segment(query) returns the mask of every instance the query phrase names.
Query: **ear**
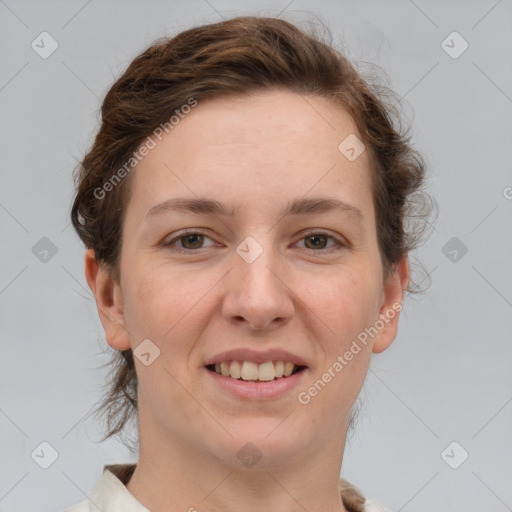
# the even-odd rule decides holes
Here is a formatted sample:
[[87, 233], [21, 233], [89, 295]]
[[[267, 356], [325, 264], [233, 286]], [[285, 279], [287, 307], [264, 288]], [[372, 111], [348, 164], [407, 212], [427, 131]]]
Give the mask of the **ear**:
[[372, 353], [380, 353], [387, 349], [395, 339], [398, 331], [399, 314], [402, 307], [403, 295], [409, 283], [410, 274], [409, 261], [406, 253], [402, 258], [399, 263], [394, 266], [394, 271], [388, 278], [384, 284], [379, 312], [379, 319], [384, 323], [384, 327], [379, 330], [373, 341]]
[[87, 249], [85, 255], [85, 274], [87, 282], [96, 299], [96, 303], [100, 319], [104, 329], [107, 342], [113, 348], [119, 350], [126, 350], [131, 348], [129, 335], [126, 329], [124, 315], [124, 310], [121, 292], [120, 285], [115, 282], [110, 273], [103, 265], [96, 260], [94, 249]]

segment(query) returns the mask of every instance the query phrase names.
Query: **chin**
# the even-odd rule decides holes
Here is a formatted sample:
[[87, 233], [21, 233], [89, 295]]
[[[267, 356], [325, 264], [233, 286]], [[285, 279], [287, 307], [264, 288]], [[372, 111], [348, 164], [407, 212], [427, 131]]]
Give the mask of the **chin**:
[[232, 464], [239, 468], [269, 468], [298, 457], [303, 447], [310, 445], [310, 440], [305, 439], [303, 434], [299, 436], [291, 435], [290, 428], [285, 421], [270, 418], [251, 419], [241, 420], [237, 426], [228, 429], [233, 437], [225, 438], [223, 454], [231, 453]]

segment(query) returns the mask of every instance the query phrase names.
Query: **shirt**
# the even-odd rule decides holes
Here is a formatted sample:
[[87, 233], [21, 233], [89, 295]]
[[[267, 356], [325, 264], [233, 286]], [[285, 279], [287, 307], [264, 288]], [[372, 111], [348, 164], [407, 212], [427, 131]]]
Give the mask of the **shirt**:
[[[142, 505], [128, 490], [126, 486], [136, 468], [136, 464], [118, 464], [104, 466], [103, 474], [92, 490], [89, 498], [76, 504], [65, 510], [65, 512], [151, 512]], [[368, 500], [353, 486], [345, 480], [340, 478], [340, 495], [346, 509], [350, 512], [390, 512], [383, 505], [374, 500]]]

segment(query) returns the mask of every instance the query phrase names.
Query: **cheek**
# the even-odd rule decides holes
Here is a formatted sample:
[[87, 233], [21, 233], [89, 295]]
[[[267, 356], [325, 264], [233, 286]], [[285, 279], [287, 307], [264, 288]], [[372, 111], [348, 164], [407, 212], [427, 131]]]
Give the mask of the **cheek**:
[[135, 342], [139, 339], [149, 338], [154, 339], [158, 346], [163, 350], [176, 335], [182, 338], [184, 333], [197, 325], [199, 329], [201, 313], [208, 302], [207, 297], [208, 291], [215, 283], [208, 279], [190, 276], [188, 271], [178, 268], [174, 269], [166, 268], [147, 268], [140, 272], [134, 271], [130, 282], [126, 284], [127, 304], [125, 308], [125, 319]]
[[367, 326], [372, 323], [377, 313], [378, 295], [378, 288], [376, 284], [376, 280], [361, 268], [347, 267], [331, 273], [322, 278], [314, 277], [309, 284], [303, 284], [302, 298], [316, 315], [336, 341], [337, 348], [342, 348], [343, 344], [363, 330]]
[[346, 269], [327, 280], [317, 280], [315, 287], [308, 297], [308, 304], [316, 314], [319, 320], [317, 328], [326, 334], [317, 337], [321, 340], [322, 351], [324, 354], [322, 366], [315, 372], [322, 382], [318, 383], [321, 388], [325, 384], [329, 389], [323, 396], [324, 405], [340, 408], [344, 404], [351, 404], [358, 394], [366, 376], [371, 356], [371, 345], [357, 338], [374, 322], [378, 309], [378, 288], [369, 274], [359, 269]]

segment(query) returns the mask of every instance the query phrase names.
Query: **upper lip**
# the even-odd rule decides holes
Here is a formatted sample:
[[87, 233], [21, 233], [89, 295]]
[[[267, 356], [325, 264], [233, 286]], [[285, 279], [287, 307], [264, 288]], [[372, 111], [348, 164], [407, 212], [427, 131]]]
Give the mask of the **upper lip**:
[[264, 351], [257, 351], [245, 348], [241, 348], [223, 352], [209, 359], [204, 365], [207, 366], [225, 361], [237, 360], [238, 361], [251, 361], [259, 364], [271, 361], [288, 361], [293, 363], [298, 366], [307, 366], [306, 362], [300, 357], [287, 351], [280, 349], [271, 349]]

